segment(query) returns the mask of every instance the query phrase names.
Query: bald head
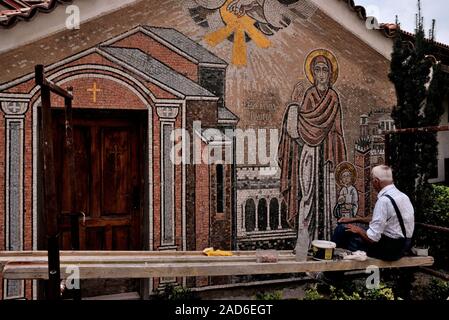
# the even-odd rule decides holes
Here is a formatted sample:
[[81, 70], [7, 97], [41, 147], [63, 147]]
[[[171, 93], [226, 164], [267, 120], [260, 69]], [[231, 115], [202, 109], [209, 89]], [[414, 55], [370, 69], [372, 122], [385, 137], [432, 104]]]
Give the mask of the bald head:
[[392, 170], [389, 166], [383, 165], [379, 166], [377, 166], [372, 169], [373, 185], [375, 187], [376, 191], [380, 191], [381, 190], [385, 187], [394, 183]]

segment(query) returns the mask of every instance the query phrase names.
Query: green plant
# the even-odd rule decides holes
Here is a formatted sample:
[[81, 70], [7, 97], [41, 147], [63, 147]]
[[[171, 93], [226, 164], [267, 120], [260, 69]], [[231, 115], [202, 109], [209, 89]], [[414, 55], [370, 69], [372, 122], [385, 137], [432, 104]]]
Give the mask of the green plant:
[[392, 289], [387, 287], [384, 285], [379, 285], [381, 286], [377, 289], [372, 289], [370, 290], [366, 289], [363, 294], [364, 298], [364, 300], [379, 301], [384, 301], [395, 300], [395, 298], [394, 293]]
[[167, 284], [163, 290], [156, 297], [157, 300], [196, 300], [197, 298], [195, 294], [188, 288], [183, 287], [176, 284], [176, 285], [171, 284]]
[[317, 285], [315, 285], [305, 291], [305, 296], [303, 300], [309, 301], [316, 300], [325, 300], [325, 297], [321, 294], [318, 291]]
[[428, 286], [424, 289], [424, 298], [427, 300], [438, 300], [436, 301], [447, 300], [449, 297], [449, 282], [445, 282], [441, 280], [437, 279], [432, 279]]
[[[377, 289], [367, 289], [361, 285], [357, 286], [333, 287], [335, 286], [320, 286], [320, 288], [316, 285], [313, 286], [306, 290], [306, 292], [304, 300], [324, 300], [347, 301], [355, 301], [364, 300], [377, 301], [396, 300], [392, 289], [383, 284]], [[353, 289], [348, 289], [351, 287]]]
[[435, 224], [436, 225], [449, 227], [449, 187], [446, 186], [434, 185], [432, 189], [430, 194], [431, 200], [431, 206], [424, 212], [423, 216], [423, 220], [427, 223]]
[[[433, 185], [429, 194], [428, 203], [427, 208], [419, 220], [421, 222], [427, 224], [445, 227], [449, 227], [449, 187], [443, 186]], [[446, 268], [449, 264], [449, 234], [434, 231], [422, 228], [417, 228], [415, 235], [416, 245], [423, 247], [429, 247], [429, 254], [435, 257], [437, 267]]]
[[330, 299], [333, 300], [340, 300], [338, 301], [345, 300], [362, 300], [361, 296], [357, 292], [347, 293], [342, 289], [338, 289], [334, 287], [332, 287], [330, 288], [331, 294]]
[[256, 300], [263, 300], [267, 301], [268, 300], [282, 300], [282, 292], [280, 291], [277, 291], [273, 292], [258, 292], [256, 295]]
[[[425, 39], [424, 21], [421, 15], [420, 1], [419, 3], [419, 11], [414, 42], [404, 41], [402, 33], [398, 31], [392, 55], [390, 78], [396, 89], [397, 103], [392, 113], [397, 129], [403, 129], [436, 126], [440, 124], [441, 117], [444, 113], [443, 101], [446, 89], [447, 78], [441, 68], [441, 64], [430, 57], [434, 51], [433, 31], [430, 39]], [[428, 181], [432, 174], [438, 151], [437, 133], [425, 132], [412, 134], [392, 134], [391, 139], [391, 151], [389, 155], [389, 161], [392, 165], [395, 173], [395, 179], [398, 187], [409, 196], [416, 208], [416, 214], [419, 218], [429, 205], [428, 194], [431, 190]]]

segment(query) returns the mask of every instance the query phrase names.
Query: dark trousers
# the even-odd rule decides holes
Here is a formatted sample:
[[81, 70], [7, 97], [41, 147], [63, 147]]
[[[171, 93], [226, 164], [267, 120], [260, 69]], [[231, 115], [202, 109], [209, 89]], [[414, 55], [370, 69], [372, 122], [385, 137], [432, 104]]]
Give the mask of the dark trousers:
[[[383, 235], [379, 242], [375, 243], [369, 243], [359, 236], [353, 233], [346, 231], [346, 226], [342, 224], [337, 226], [337, 227], [331, 240], [336, 243], [338, 248], [346, 249], [352, 251], [365, 251], [369, 257], [375, 258], [387, 261], [395, 261], [400, 259], [407, 254], [411, 247], [411, 239], [393, 239]], [[368, 225], [358, 225], [364, 229], [368, 231]]]

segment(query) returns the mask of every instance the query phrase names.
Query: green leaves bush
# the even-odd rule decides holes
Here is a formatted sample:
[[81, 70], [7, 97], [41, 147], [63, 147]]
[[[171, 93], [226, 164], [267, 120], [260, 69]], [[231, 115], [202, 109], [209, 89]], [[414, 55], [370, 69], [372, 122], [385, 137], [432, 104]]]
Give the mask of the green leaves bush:
[[168, 284], [164, 289], [163, 291], [158, 294], [155, 298], [155, 300], [165, 300], [165, 301], [169, 300], [173, 300], [177, 301], [182, 300], [198, 300], [199, 298], [188, 288], [183, 287], [178, 285]]
[[440, 185], [434, 185], [431, 193], [430, 194], [432, 203], [431, 207], [424, 211], [422, 216], [424, 220], [423, 223], [426, 223], [445, 227], [449, 227], [449, 187]]
[[424, 299], [429, 300], [434, 300], [438, 301], [447, 300], [449, 297], [449, 282], [445, 282], [441, 280], [437, 279], [432, 279], [429, 285], [425, 287], [424, 294]]
[[[323, 289], [322, 287], [320, 288], [316, 285], [314, 285], [308, 289], [306, 291], [304, 300], [310, 301], [313, 300], [325, 300], [348, 301], [356, 301], [360, 300], [377, 301], [385, 301], [396, 300], [392, 289], [383, 284], [377, 289], [358, 288], [360, 290], [351, 290], [339, 288], [338, 289], [332, 286]], [[328, 291], [328, 294], [325, 292]]]
[[256, 295], [256, 300], [261, 300], [265, 301], [274, 300], [282, 300], [283, 296], [281, 291], [277, 291], [273, 292], [258, 292]]
[[[437, 185], [434, 185], [428, 194], [427, 208], [423, 210], [420, 216], [419, 222], [427, 224], [445, 227], [449, 227], [449, 187]], [[415, 235], [416, 245], [423, 247], [429, 247], [429, 254], [435, 258], [437, 267], [446, 268], [449, 266], [449, 234], [447, 233], [438, 232], [418, 227]]]

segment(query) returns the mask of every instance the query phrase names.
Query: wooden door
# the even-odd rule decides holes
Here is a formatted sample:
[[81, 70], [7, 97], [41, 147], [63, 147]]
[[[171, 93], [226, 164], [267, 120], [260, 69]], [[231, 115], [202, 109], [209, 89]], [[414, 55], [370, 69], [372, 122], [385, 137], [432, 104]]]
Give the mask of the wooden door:
[[[142, 243], [143, 203], [144, 196], [143, 191], [144, 179], [143, 175], [145, 138], [146, 115], [141, 112], [131, 111], [124, 112], [76, 110], [73, 115], [73, 126], [76, 172], [76, 211], [85, 213], [85, 221], [80, 223], [80, 250], [143, 250]], [[70, 175], [67, 156], [65, 152], [65, 129], [64, 112], [54, 111], [54, 142], [56, 173], [56, 181], [58, 193], [58, 206], [60, 214], [61, 250], [71, 250], [70, 220], [70, 190], [68, 190]], [[82, 295], [85, 297], [139, 291], [139, 281], [134, 279], [122, 280], [81, 280]]]

